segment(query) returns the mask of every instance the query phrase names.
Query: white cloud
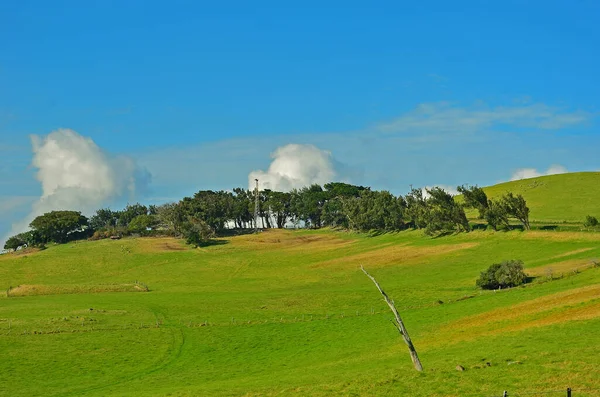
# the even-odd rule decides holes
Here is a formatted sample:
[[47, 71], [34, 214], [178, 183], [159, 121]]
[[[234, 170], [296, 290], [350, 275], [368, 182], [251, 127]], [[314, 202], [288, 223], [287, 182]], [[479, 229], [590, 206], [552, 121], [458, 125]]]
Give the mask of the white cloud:
[[513, 173], [510, 180], [513, 181], [538, 177], [547, 175], [551, 175], [567, 173], [569, 171], [563, 166], [558, 164], [554, 164], [549, 167], [545, 172], [541, 172], [534, 168], [523, 168], [515, 170]]
[[42, 194], [33, 204], [31, 211], [23, 220], [13, 225], [11, 235], [28, 230], [28, 224], [37, 216], [53, 210], [77, 210], [89, 214], [118, 198], [132, 198], [148, 181], [150, 175], [138, 168], [133, 160], [127, 157], [114, 157], [107, 154], [102, 150], [89, 138], [84, 137], [70, 129], [59, 129], [44, 137], [32, 136], [33, 156], [32, 165], [38, 169], [36, 177], [41, 184]]
[[273, 160], [267, 171], [252, 171], [248, 177], [248, 183], [249, 189], [254, 189], [255, 183], [255, 179], [259, 179], [259, 188], [281, 191], [288, 191], [295, 188], [300, 188], [314, 183], [321, 184], [327, 183], [333, 181], [337, 174], [334, 168], [334, 162], [331, 153], [320, 149], [314, 145], [306, 144], [288, 144], [275, 150], [271, 156]]
[[515, 127], [546, 129], [558, 129], [584, 123], [592, 119], [594, 114], [580, 110], [570, 112], [565, 110], [540, 103], [536, 104], [526, 104], [519, 106], [506, 106], [492, 107], [482, 104], [470, 107], [457, 107], [447, 102], [419, 104], [415, 109], [396, 119], [386, 123], [378, 124], [377, 129], [381, 131], [390, 133], [403, 132], [450, 132], [467, 133], [489, 128], [499, 125], [509, 125]]
[[428, 198], [430, 195], [427, 191], [427, 189], [431, 189], [435, 187], [442, 189], [451, 195], [454, 196], [458, 195], [460, 193], [455, 189], [457, 188], [452, 186], [446, 185], [441, 184], [443, 185], [438, 184], [438, 185], [427, 186], [421, 189], [424, 197]]

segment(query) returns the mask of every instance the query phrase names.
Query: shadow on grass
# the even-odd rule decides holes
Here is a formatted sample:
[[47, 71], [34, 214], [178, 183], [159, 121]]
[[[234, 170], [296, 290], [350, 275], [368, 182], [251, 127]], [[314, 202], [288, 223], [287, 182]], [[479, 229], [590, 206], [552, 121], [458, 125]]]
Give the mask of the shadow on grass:
[[212, 246], [216, 246], [228, 244], [230, 242], [229, 240], [221, 239], [211, 239], [199, 245], [199, 247], [203, 247], [201, 248]]
[[537, 279], [540, 277], [538, 276], [533, 276], [527, 275], [526, 277], [523, 285], [531, 284], [532, 283]]
[[[232, 237], [236, 236], [252, 234], [256, 231], [252, 228], [247, 228], [245, 229], [226, 229], [222, 231], [218, 232], [218, 237]], [[263, 230], [259, 229], [259, 232]]]
[[556, 230], [558, 229], [558, 225], [546, 225], [538, 227], [539, 230]]

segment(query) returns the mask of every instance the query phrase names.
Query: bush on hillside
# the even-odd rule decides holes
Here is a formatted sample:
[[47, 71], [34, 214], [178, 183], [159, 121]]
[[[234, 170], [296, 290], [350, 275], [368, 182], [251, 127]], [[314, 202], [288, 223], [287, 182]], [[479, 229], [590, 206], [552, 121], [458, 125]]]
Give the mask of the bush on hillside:
[[599, 223], [597, 218], [593, 216], [589, 215], [587, 216], [586, 217], [586, 221], [585, 219], [584, 226], [587, 227], [596, 227], [598, 224]]
[[483, 289], [492, 289], [512, 287], [520, 285], [525, 283], [527, 279], [527, 275], [523, 272], [523, 262], [519, 260], [511, 260], [498, 263], [492, 264], [486, 271], [482, 272], [476, 283], [477, 286]]

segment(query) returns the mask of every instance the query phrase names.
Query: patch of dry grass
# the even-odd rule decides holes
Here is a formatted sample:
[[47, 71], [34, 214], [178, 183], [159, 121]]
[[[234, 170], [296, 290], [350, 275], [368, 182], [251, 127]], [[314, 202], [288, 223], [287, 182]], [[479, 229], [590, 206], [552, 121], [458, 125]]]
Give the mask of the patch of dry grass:
[[593, 247], [589, 247], [587, 248], [583, 248], [567, 252], [552, 257], [551, 259], [557, 259], [565, 257], [574, 255], [592, 250], [595, 248]]
[[455, 252], [475, 247], [479, 244], [471, 242], [467, 243], [441, 245], [426, 247], [418, 247], [406, 244], [402, 244], [392, 245], [362, 253], [326, 261], [320, 262], [312, 266], [316, 268], [324, 267], [353, 268], [365, 263], [374, 268], [392, 265], [400, 265], [413, 264], [434, 256], [445, 255]]
[[298, 251], [306, 250], [317, 251], [327, 251], [349, 246], [355, 244], [356, 240], [343, 239], [332, 234], [316, 234], [308, 235], [288, 230], [272, 229], [273, 230], [264, 231], [257, 235], [251, 234], [236, 237], [235, 241], [235, 245], [241, 248], [250, 247], [254, 250], [271, 250], [275, 249], [279, 250]]
[[564, 274], [582, 270], [595, 266], [589, 259], [572, 259], [570, 260], [562, 261], [534, 268], [526, 269], [527, 274], [537, 277], [544, 276], [551, 276]]
[[539, 231], [535, 230], [522, 233], [524, 239], [540, 239], [554, 241], [600, 241], [600, 233], [580, 232], [571, 232]]
[[41, 251], [39, 248], [27, 248], [16, 251], [7, 253], [0, 255], [0, 261], [4, 260], [8, 260], [12, 259], [16, 257], [20, 257], [34, 254]]
[[436, 331], [434, 336], [427, 337], [425, 344], [430, 345], [437, 345], [475, 339], [484, 336], [501, 334], [506, 332], [519, 331], [529, 328], [546, 326], [570, 321], [587, 320], [600, 317], [600, 285], [591, 285], [542, 297], [508, 307], [493, 310], [476, 315], [465, 317], [459, 320], [446, 324]]
[[[135, 239], [135, 246], [133, 247], [136, 251], [140, 251], [146, 253], [158, 253], [163, 252], [184, 251], [189, 249], [182, 240], [171, 237], [158, 237], [154, 238], [141, 238]], [[117, 244], [127, 242], [127, 240], [118, 240], [113, 243]]]
[[9, 290], [8, 295], [10, 297], [18, 297], [44, 295], [71, 294], [100, 293], [111, 292], [148, 292], [148, 289], [143, 285], [132, 283], [134, 284], [112, 284], [90, 285], [20, 285]]

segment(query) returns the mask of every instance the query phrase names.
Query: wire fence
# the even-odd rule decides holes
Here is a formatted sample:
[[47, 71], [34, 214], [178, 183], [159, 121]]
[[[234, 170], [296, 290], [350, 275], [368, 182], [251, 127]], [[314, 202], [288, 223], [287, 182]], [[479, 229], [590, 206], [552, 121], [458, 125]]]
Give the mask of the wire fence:
[[531, 392], [513, 392], [505, 391], [501, 394], [494, 395], [488, 397], [519, 397], [524, 396], [530, 397], [537, 396], [541, 397], [550, 396], [563, 396], [572, 397], [595, 396], [600, 396], [600, 388], [565, 388], [567, 389], [542, 390]]

